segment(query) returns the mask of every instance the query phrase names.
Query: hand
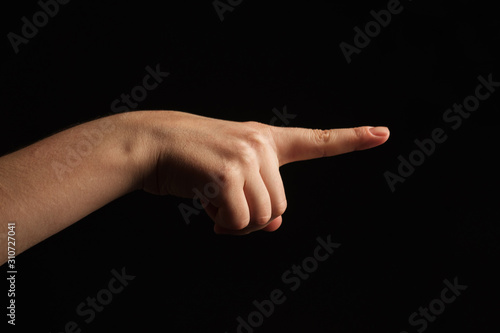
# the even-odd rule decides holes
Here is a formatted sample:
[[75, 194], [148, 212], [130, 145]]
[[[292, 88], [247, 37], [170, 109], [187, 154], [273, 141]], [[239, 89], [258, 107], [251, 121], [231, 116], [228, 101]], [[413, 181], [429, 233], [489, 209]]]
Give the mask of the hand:
[[188, 198], [195, 196], [194, 188], [202, 193], [208, 183], [218, 184], [218, 188], [212, 189], [215, 195], [203, 204], [207, 213], [215, 223], [214, 232], [238, 235], [247, 234], [257, 230], [274, 231], [280, 227], [287, 204], [285, 193], [279, 170], [279, 166], [296, 161], [337, 155], [357, 150], [372, 148], [385, 142], [389, 136], [389, 130], [384, 127], [361, 127], [346, 129], [320, 130], [275, 127], [255, 122], [236, 122], [214, 119], [176, 111], [144, 111], [141, 116], [149, 117], [155, 143], [150, 150], [150, 167], [144, 176], [143, 189], [148, 192], [161, 195], [171, 195]]

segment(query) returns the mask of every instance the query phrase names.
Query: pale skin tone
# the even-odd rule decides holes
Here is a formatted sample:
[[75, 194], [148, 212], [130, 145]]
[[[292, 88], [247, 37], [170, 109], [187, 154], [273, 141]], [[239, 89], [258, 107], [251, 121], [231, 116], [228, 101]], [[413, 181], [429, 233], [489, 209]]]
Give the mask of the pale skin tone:
[[243, 235], [259, 230], [274, 231], [280, 227], [287, 203], [279, 168], [291, 162], [331, 156], [374, 147], [384, 143], [390, 135], [387, 128], [366, 126], [347, 129], [319, 130], [275, 127], [255, 122], [235, 122], [210, 118], [177, 111], [138, 111], [105, 117], [79, 125], [51, 136], [16, 152], [0, 157], [0, 264], [7, 262], [7, 222], [16, 222], [16, 254], [20, 253], [58, 232], [112, 201], [132, 191], [143, 190], [155, 194], [193, 198], [195, 188], [202, 192], [207, 183], [218, 184], [217, 195], [203, 203], [206, 212], [214, 222], [214, 231], [219, 234]]

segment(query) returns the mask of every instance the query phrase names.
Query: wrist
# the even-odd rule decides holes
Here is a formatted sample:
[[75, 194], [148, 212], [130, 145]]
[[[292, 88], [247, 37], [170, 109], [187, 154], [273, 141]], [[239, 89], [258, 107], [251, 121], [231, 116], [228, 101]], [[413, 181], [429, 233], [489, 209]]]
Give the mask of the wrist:
[[120, 133], [122, 150], [127, 154], [127, 163], [128, 173], [133, 181], [133, 190], [141, 190], [157, 186], [156, 171], [158, 162], [165, 151], [167, 147], [167, 127], [170, 111], [135, 111], [115, 115], [117, 124], [121, 129]]
[[150, 167], [153, 153], [152, 149], [153, 145], [149, 135], [150, 131], [147, 122], [144, 121], [142, 112], [138, 111], [118, 114], [108, 117], [116, 129], [117, 135], [113, 137], [117, 140], [114, 144], [116, 149], [119, 153], [119, 157], [115, 166], [123, 171], [123, 181], [128, 184], [130, 191], [141, 190], [143, 187], [143, 183], [149, 167]]

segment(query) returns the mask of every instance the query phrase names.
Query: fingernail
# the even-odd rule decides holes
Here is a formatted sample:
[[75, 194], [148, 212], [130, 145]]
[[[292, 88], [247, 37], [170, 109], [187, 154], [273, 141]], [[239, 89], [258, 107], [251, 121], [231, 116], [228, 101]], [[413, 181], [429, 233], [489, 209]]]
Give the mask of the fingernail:
[[388, 128], [383, 126], [379, 126], [377, 127], [373, 127], [369, 128], [369, 132], [370, 131], [372, 135], [377, 136], [386, 136], [389, 132]]

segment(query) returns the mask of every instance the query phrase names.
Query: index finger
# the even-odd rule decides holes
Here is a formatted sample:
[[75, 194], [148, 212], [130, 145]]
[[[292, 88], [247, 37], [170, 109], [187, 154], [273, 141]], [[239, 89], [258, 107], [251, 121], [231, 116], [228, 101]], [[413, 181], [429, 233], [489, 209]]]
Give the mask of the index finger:
[[275, 142], [280, 166], [289, 163], [297, 161], [333, 156], [359, 150], [373, 148], [386, 142], [389, 136], [389, 129], [386, 127], [378, 127], [365, 126], [361, 127], [323, 130], [317, 129], [295, 128], [272, 127], [271, 132]]

